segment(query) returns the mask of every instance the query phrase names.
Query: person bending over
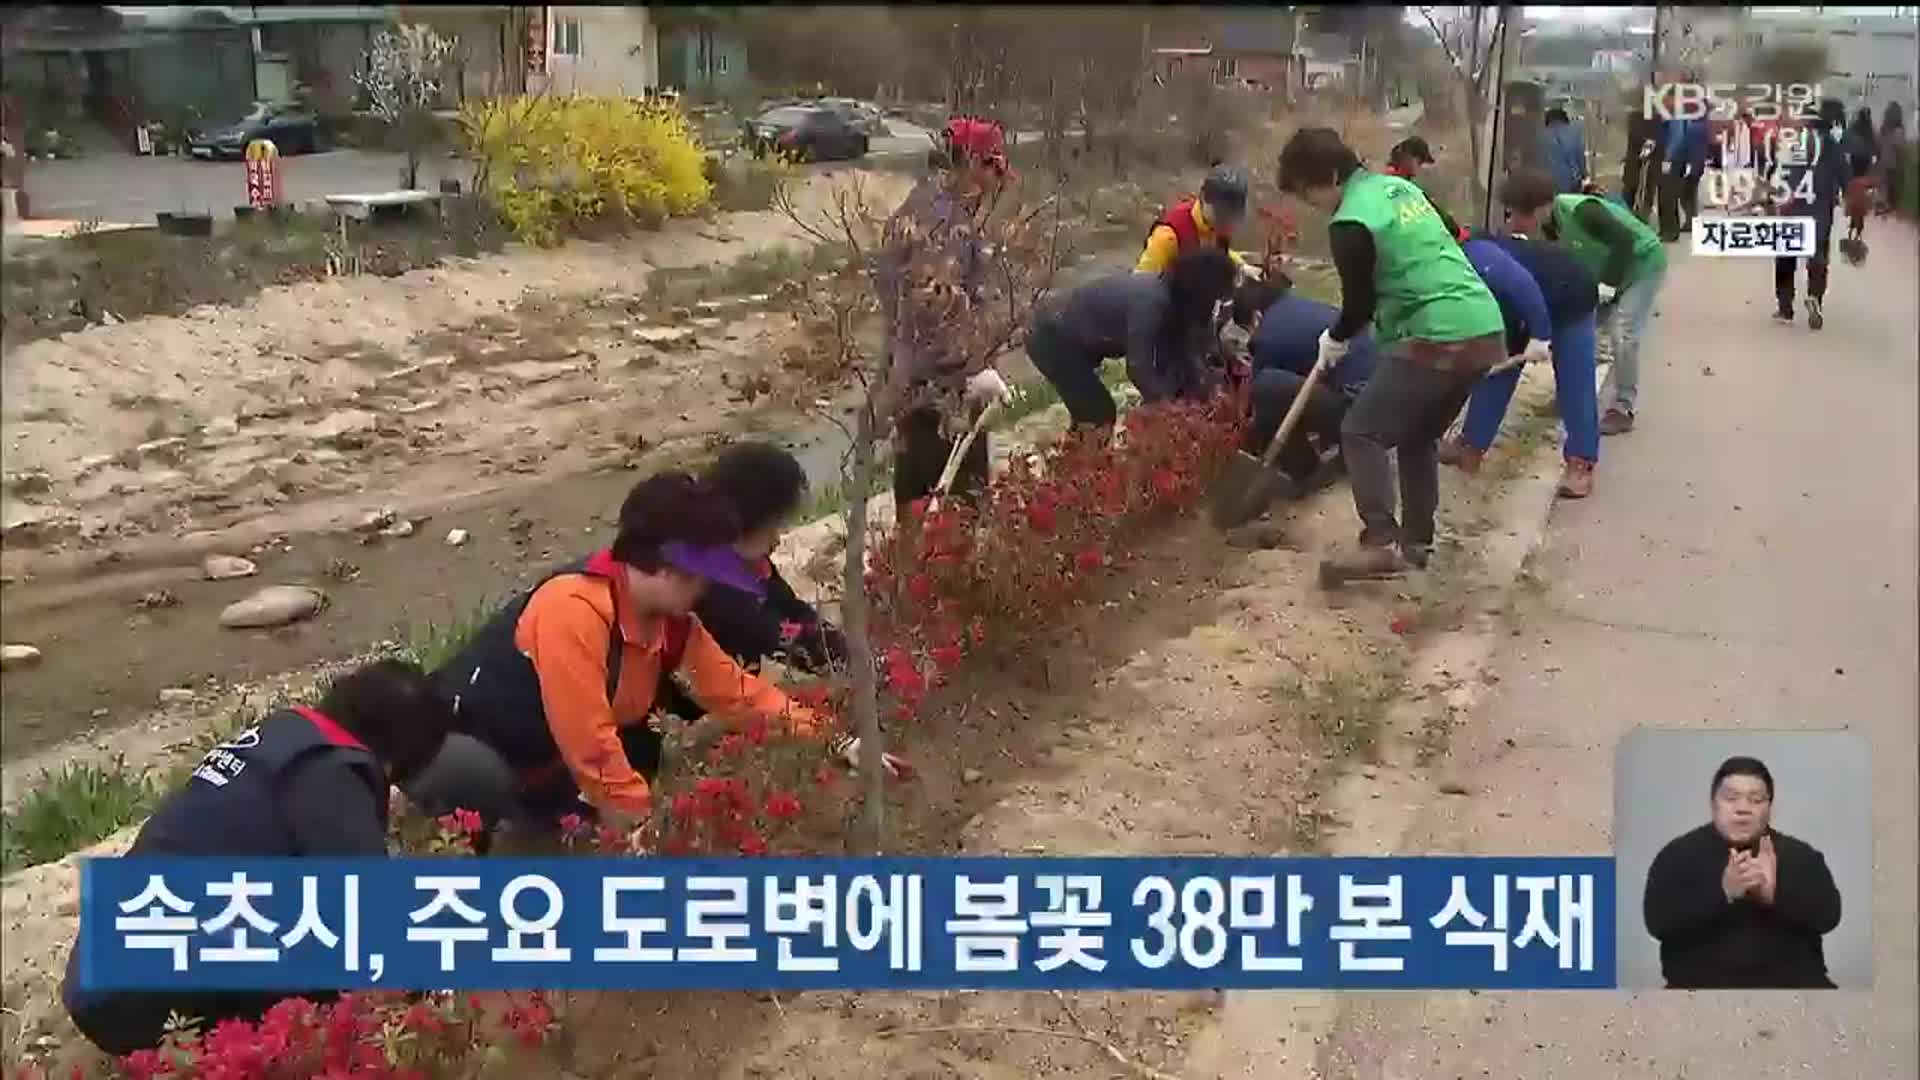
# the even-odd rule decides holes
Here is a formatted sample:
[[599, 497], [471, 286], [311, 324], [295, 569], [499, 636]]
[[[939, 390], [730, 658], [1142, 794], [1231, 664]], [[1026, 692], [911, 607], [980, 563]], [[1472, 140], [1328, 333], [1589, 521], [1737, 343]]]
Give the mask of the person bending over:
[[1230, 297], [1236, 281], [1236, 267], [1224, 252], [1216, 248], [1201, 248], [1179, 255], [1165, 273], [1151, 274], [1129, 271], [1099, 278], [1043, 300], [1037, 307], [1026, 346], [1031, 360], [1064, 401], [1076, 427], [1110, 427], [1117, 419], [1117, 407], [1099, 372], [1108, 358], [1125, 357], [1129, 377], [1146, 403], [1211, 397], [1220, 380], [1210, 361], [1218, 349], [1215, 307]]
[[1670, 841], [1654, 858], [1647, 874], [1642, 912], [1647, 930], [1659, 942], [1663, 974], [1669, 989], [1832, 989], [1821, 939], [1840, 925], [1842, 900], [1823, 855], [1808, 843], [1773, 829], [1774, 779], [1764, 763], [1750, 757], [1732, 757], [1717, 768], [1710, 786], [1710, 821]]
[[[278, 857], [385, 857], [391, 785], [405, 782], [440, 751], [453, 719], [422, 670], [406, 662], [382, 659], [334, 679], [315, 705], [279, 708], [206, 754], [183, 786], [169, 794], [141, 828], [127, 854], [131, 856]], [[293, 995], [324, 1002], [338, 995], [325, 987], [296, 993], [171, 990], [89, 993], [80, 986], [81, 959], [77, 942], [67, 961], [62, 999], [77, 1029], [102, 1050], [120, 1056], [159, 1046], [171, 1013], [198, 1019], [204, 1032], [224, 1020], [256, 1021], [278, 1001]]]
[[[1338, 309], [1295, 293], [1283, 277], [1270, 286], [1250, 286], [1242, 294], [1262, 293], [1250, 345], [1252, 359], [1251, 420], [1242, 449], [1257, 456], [1265, 451], [1318, 359], [1320, 337], [1338, 321]], [[1376, 366], [1377, 355], [1371, 333], [1363, 330], [1350, 342], [1348, 351], [1322, 378], [1306, 404], [1297, 429], [1280, 451], [1276, 462], [1302, 494], [1322, 489], [1338, 478], [1342, 465], [1339, 453], [1342, 421]]]
[[[660, 736], [648, 727], [665, 673], [683, 678], [693, 700], [740, 730], [807, 739], [817, 737], [820, 719], [729, 657], [693, 612], [710, 583], [749, 592], [761, 586], [752, 566], [736, 546], [742, 536], [738, 510], [728, 498], [685, 473], [668, 472], [635, 485], [622, 506], [613, 545], [552, 574], [496, 613], [433, 678], [454, 711], [456, 733], [441, 754], [403, 791], [425, 810], [470, 807], [489, 819], [544, 828], [575, 812], [630, 831], [645, 823], [651, 811], [650, 779], [659, 767]], [[842, 752], [857, 761], [858, 743], [847, 743]]]
[[[1338, 319], [1320, 338], [1318, 363], [1330, 368], [1344, 358], [1363, 328], [1372, 322], [1381, 354], [1377, 368], [1342, 421], [1342, 451], [1362, 526], [1358, 545], [1322, 561], [1322, 580], [1330, 585], [1351, 578], [1393, 574], [1429, 561], [1439, 497], [1437, 445], [1477, 381], [1505, 356], [1501, 310], [1431, 202], [1412, 182], [1363, 169], [1355, 155], [1330, 128], [1307, 128], [1296, 133], [1279, 154], [1279, 188], [1332, 214], [1328, 241], [1341, 282], [1342, 306]], [[1394, 495], [1394, 456], [1398, 456], [1399, 516]]]
[[1659, 236], [1624, 207], [1605, 198], [1589, 195], [1553, 195], [1536, 184], [1526, 183], [1510, 188], [1509, 212], [1538, 225], [1539, 237], [1558, 244], [1596, 280], [1600, 323], [1612, 322], [1613, 364], [1609, 377], [1610, 391], [1602, 396], [1609, 402], [1598, 424], [1601, 435], [1617, 435], [1631, 431], [1635, 423], [1642, 349], [1651, 326], [1654, 303], [1665, 280], [1667, 257]]
[[[1557, 492], [1564, 498], [1584, 498], [1591, 493], [1600, 444], [1595, 377], [1597, 282], [1566, 250], [1536, 240], [1540, 211], [1509, 213], [1510, 233], [1474, 241], [1496, 244], [1531, 275], [1544, 299], [1551, 326], [1551, 354], [1558, 411], [1565, 429], [1564, 468]], [[1442, 453], [1469, 474], [1475, 472], [1496, 437], [1522, 372], [1516, 368], [1490, 375], [1476, 387], [1468, 405], [1459, 443]], [[1538, 203], [1544, 191], [1558, 182], [1541, 171], [1522, 169], [1510, 175], [1501, 191], [1503, 203]]]

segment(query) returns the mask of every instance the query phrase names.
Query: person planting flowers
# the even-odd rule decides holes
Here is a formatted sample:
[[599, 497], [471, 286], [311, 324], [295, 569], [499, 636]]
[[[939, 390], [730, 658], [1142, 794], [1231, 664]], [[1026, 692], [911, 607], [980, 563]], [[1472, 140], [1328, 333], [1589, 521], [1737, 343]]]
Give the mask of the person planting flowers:
[[1175, 400], [1203, 400], [1213, 395], [1219, 381], [1210, 361], [1219, 346], [1214, 316], [1217, 305], [1231, 296], [1238, 276], [1234, 262], [1219, 248], [1203, 247], [1179, 254], [1163, 274], [1130, 271], [1095, 279], [1037, 305], [1026, 347], [1035, 367], [1049, 380], [1067, 407], [1076, 427], [1112, 427], [1117, 417], [1117, 407], [1099, 374], [1107, 358], [1125, 356], [1128, 375], [1147, 403]]
[[[989, 120], [956, 116], [946, 125], [930, 161], [932, 169], [888, 220], [875, 278], [887, 328], [890, 372], [878, 400], [878, 414], [895, 417], [894, 491], [897, 505], [906, 506], [931, 494], [957, 441], [981, 409], [1012, 396], [1004, 378], [992, 367], [967, 375], [970, 357], [956, 345], [949, 325], [983, 300], [988, 265], [979, 222], [1010, 175], [1003, 128]], [[971, 497], [988, 482], [989, 445], [984, 433], [971, 444], [953, 483], [956, 496]]]
[[[1353, 341], [1371, 321], [1381, 355], [1378, 367], [1342, 420], [1342, 450], [1362, 527], [1358, 548], [1328, 557], [1320, 567], [1323, 582], [1397, 573], [1409, 565], [1425, 566], [1431, 553], [1439, 498], [1438, 443], [1480, 379], [1506, 356], [1501, 309], [1432, 202], [1409, 180], [1369, 171], [1331, 128], [1307, 128], [1292, 136], [1278, 157], [1279, 189], [1330, 213], [1329, 244], [1341, 284], [1342, 306], [1338, 321], [1320, 336], [1319, 366], [1331, 368], [1347, 355]], [[1396, 516], [1395, 457], [1400, 498]]]
[[[761, 743], [775, 733], [801, 739], [820, 737], [823, 718], [744, 669], [717, 644], [693, 611], [710, 582], [749, 590], [758, 584], [750, 565], [735, 547], [741, 536], [739, 511], [728, 498], [685, 473], [669, 472], [641, 481], [621, 507], [618, 532], [612, 546], [558, 571], [499, 610], [433, 678], [454, 711], [456, 736], [405, 790], [411, 800], [429, 810], [472, 807], [490, 822], [508, 821], [546, 827], [573, 813], [596, 818], [605, 826], [637, 834], [653, 809], [649, 778], [658, 770], [661, 740], [649, 727], [664, 673], [682, 676], [694, 701], [722, 717], [750, 742]], [[857, 762], [858, 742], [850, 740], [835, 748]]]
[[[208, 752], [185, 784], [162, 801], [126, 853], [130, 856], [385, 857], [390, 784], [404, 782], [440, 752], [452, 720], [425, 673], [410, 663], [383, 659], [335, 679], [314, 707], [281, 708]], [[256, 1019], [289, 994], [252, 991], [120, 991], [98, 994], [85, 991], [78, 980], [81, 959], [78, 945], [70, 954], [61, 997], [77, 1029], [102, 1050], [122, 1055], [155, 1048], [166, 1035], [169, 1016], [176, 1013], [205, 1023]], [[326, 1002], [338, 994], [319, 989], [304, 996]]]

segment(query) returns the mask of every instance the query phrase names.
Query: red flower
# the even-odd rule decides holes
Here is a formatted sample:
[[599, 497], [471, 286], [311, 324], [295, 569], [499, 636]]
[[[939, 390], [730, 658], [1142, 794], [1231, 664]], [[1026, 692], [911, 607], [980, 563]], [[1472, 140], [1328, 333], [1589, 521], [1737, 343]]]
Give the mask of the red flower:
[[774, 791], [767, 796], [764, 806], [765, 813], [770, 817], [780, 820], [790, 819], [799, 815], [803, 806], [795, 795], [784, 791]]
[[402, 1017], [402, 1026], [409, 1031], [426, 1034], [435, 1034], [444, 1029], [445, 1025], [437, 1011], [427, 1004], [423, 1002], [412, 1005]]
[[910, 661], [900, 663], [888, 663], [885, 679], [888, 690], [897, 696], [905, 698], [913, 698], [924, 694], [927, 688], [925, 677]]
[[907, 583], [907, 588], [909, 596], [918, 603], [925, 603], [932, 598], [933, 586], [931, 579], [925, 574], [917, 573], [910, 576]]
[[1412, 633], [1416, 626], [1416, 618], [1410, 613], [1399, 613], [1392, 616], [1389, 623], [1389, 628], [1394, 634], [1404, 636]]
[[740, 854], [748, 856], [758, 856], [766, 854], [768, 848], [767, 841], [757, 833], [748, 833], [739, 839], [737, 846]]
[[1035, 504], [1027, 508], [1027, 521], [1035, 532], [1045, 535], [1052, 535], [1057, 527], [1057, 515], [1054, 506], [1043, 504]]
[[1164, 468], [1158, 468], [1151, 473], [1150, 482], [1155, 494], [1163, 500], [1172, 499], [1179, 493], [1181, 487], [1179, 478], [1172, 470]]
[[585, 831], [586, 825], [585, 819], [580, 814], [569, 814], [562, 817], [558, 823], [563, 835], [570, 838], [578, 837]]
[[942, 645], [934, 648], [930, 654], [936, 666], [943, 672], [949, 672], [957, 668], [962, 661], [964, 655], [959, 645]]
[[721, 738], [717, 747], [724, 756], [738, 756], [745, 751], [747, 744], [745, 739], [742, 735], [735, 733], [729, 733]]
[[677, 821], [691, 820], [696, 814], [699, 799], [691, 792], [682, 792], [675, 795], [670, 804], [670, 810], [672, 818]]
[[779, 629], [780, 639], [783, 644], [788, 644], [794, 641], [804, 630], [804, 625], [796, 621], [787, 620], [780, 623]]
[[1104, 565], [1104, 556], [1098, 549], [1084, 549], [1075, 556], [1075, 566], [1082, 571], [1089, 571], [1096, 570]]

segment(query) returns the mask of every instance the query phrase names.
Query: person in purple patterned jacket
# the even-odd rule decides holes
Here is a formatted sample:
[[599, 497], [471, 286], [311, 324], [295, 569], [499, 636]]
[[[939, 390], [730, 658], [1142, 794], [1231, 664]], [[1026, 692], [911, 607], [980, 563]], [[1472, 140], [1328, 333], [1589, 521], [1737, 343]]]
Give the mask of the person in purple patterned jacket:
[[[1004, 380], [992, 367], [968, 377], [966, 355], [956, 355], [945, 321], [955, 313], [953, 299], [936, 289], [924, 296], [917, 281], [943, 260], [951, 260], [954, 282], [972, 303], [978, 303], [985, 283], [986, 257], [978, 231], [977, 216], [1010, 173], [1002, 128], [989, 121], [961, 116], [947, 123], [932, 159], [933, 168], [889, 219], [879, 265], [880, 299], [888, 334], [891, 374], [880, 398], [882, 416], [896, 415], [894, 475], [895, 504], [903, 507], [931, 495], [957, 439], [962, 438], [974, 412], [1010, 394]], [[988, 477], [989, 450], [985, 434], [973, 442], [954, 482], [954, 494], [964, 497], [983, 489]]]

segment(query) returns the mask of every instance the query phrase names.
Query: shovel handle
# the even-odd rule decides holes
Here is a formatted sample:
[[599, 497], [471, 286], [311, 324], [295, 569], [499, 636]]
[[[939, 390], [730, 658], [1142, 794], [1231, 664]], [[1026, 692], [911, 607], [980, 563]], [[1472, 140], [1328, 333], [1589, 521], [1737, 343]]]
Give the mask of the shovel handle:
[[1320, 381], [1325, 365], [1316, 362], [1305, 378], [1295, 395], [1274, 436], [1263, 453], [1261, 459], [1263, 467], [1271, 468], [1277, 460], [1282, 448], [1297, 426], [1304, 412], [1308, 400]]
[[956, 478], [961, 465], [972, 445], [986, 426], [993, 413], [999, 409], [999, 402], [993, 402], [983, 409], [965, 435], [954, 446], [928, 504], [929, 512], [937, 510], [941, 498], [946, 495]]

